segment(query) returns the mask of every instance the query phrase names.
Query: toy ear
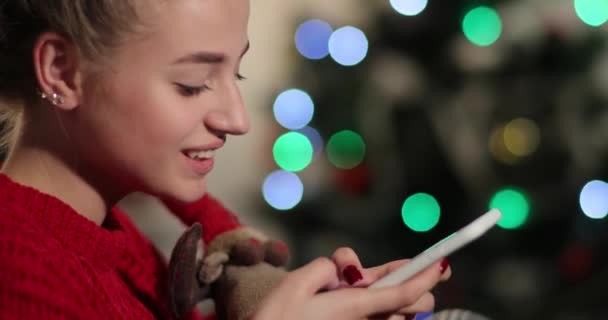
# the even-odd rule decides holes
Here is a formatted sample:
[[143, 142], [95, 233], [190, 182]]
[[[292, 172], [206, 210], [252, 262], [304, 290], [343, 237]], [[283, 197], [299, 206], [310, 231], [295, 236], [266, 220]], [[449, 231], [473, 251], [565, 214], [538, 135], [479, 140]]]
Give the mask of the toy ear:
[[200, 223], [195, 223], [180, 236], [172, 252], [169, 264], [169, 304], [174, 317], [180, 318], [189, 311], [200, 301], [208, 297], [210, 290], [208, 286], [199, 284], [197, 273], [198, 267], [200, 263], [197, 260], [197, 253], [202, 234], [202, 228]]

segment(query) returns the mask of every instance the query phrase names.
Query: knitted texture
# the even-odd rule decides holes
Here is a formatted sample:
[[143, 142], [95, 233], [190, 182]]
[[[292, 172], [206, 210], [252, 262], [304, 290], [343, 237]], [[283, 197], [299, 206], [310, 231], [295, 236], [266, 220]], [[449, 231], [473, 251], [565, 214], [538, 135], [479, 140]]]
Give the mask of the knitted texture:
[[[6, 320], [17, 319], [138, 319], [171, 319], [168, 302], [168, 279], [167, 260], [142, 234], [119, 207], [113, 207], [100, 227], [57, 198], [16, 182], [4, 174], [0, 174], [0, 319]], [[184, 319], [210, 319], [193, 310]], [[197, 210], [204, 210], [204, 203], [194, 203]], [[214, 210], [216, 217], [221, 206], [215, 206]], [[184, 220], [196, 219], [197, 217], [186, 216]], [[232, 215], [229, 223], [236, 223]]]
[[185, 204], [167, 200], [162, 200], [169, 210], [179, 217], [184, 224], [191, 225], [196, 222], [201, 223], [203, 232], [202, 236], [205, 244], [207, 245], [217, 236], [225, 232], [234, 230], [242, 226], [241, 225], [236, 215], [227, 210], [220, 202], [210, 195], [208, 193], [198, 201], [190, 204]]

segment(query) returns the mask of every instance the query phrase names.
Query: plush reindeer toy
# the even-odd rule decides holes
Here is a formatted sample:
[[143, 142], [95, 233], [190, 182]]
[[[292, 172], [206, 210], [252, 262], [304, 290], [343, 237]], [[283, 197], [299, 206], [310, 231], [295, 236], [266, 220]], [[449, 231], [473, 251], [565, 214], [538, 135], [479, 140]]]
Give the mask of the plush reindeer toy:
[[[199, 302], [206, 299], [214, 299], [216, 308], [216, 315], [219, 320], [240, 320], [249, 319], [261, 301], [286, 274], [285, 266], [288, 259], [288, 250], [283, 243], [267, 239], [261, 234], [250, 228], [242, 227], [219, 236], [206, 248], [201, 247], [202, 226], [196, 222], [182, 234], [172, 252], [169, 267], [170, 305], [174, 315], [178, 320]], [[468, 310], [458, 309], [449, 309], [433, 314], [428, 320], [489, 320], [489, 318]]]
[[242, 227], [218, 236], [204, 249], [201, 244], [202, 228], [199, 223], [195, 223], [180, 236], [173, 250], [169, 265], [169, 282], [170, 306], [174, 316], [179, 319], [201, 301], [207, 299], [214, 299], [217, 318], [223, 320], [241, 320], [249, 318], [266, 295], [286, 274], [285, 266], [288, 259], [288, 248], [281, 242], [267, 239], [264, 235], [249, 227]]

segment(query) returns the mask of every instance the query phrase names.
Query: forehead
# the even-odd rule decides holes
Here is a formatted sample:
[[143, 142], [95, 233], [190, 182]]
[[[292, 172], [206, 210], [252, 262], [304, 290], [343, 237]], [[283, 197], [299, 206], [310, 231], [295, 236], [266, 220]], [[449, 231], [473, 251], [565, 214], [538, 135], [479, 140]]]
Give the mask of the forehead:
[[193, 51], [200, 50], [219, 51], [238, 56], [247, 42], [247, 27], [249, 16], [249, 0], [162, 0], [152, 7], [143, 5], [152, 1], [147, 0], [138, 2], [138, 10], [143, 21], [149, 29], [146, 36], [141, 44], [147, 49], [151, 46], [156, 47], [155, 51], [150, 51], [156, 54], [163, 52], [167, 54], [183, 54], [185, 50]]

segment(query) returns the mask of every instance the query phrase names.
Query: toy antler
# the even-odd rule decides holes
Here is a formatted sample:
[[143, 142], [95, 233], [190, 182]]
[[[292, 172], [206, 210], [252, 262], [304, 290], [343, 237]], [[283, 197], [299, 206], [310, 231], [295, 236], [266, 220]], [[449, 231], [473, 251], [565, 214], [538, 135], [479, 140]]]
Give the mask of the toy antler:
[[200, 267], [200, 263], [197, 259], [197, 253], [202, 234], [202, 228], [200, 223], [194, 223], [189, 229], [180, 236], [172, 252], [169, 264], [169, 302], [172, 314], [178, 319], [188, 312], [199, 302], [209, 297], [210, 287], [205, 284], [201, 284], [198, 280], [198, 271]]

